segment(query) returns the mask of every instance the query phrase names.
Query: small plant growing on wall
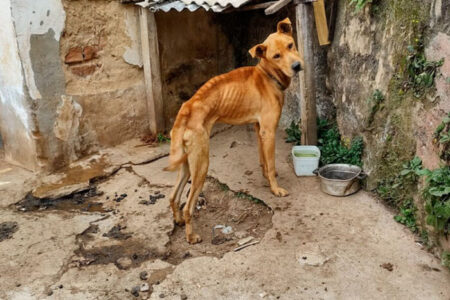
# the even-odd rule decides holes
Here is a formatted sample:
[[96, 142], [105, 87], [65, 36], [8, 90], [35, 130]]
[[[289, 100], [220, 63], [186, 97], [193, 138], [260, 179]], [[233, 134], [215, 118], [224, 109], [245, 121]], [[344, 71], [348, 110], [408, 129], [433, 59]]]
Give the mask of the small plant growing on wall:
[[380, 109], [385, 98], [381, 91], [377, 89], [376, 89], [370, 97], [369, 96], [368, 102], [370, 106], [370, 110], [369, 115], [367, 121], [367, 126], [369, 126], [373, 123], [376, 112]]
[[425, 94], [426, 90], [434, 85], [434, 81], [439, 68], [443, 65], [444, 60], [442, 59], [438, 61], [428, 61], [425, 56], [422, 42], [419, 41], [415, 47], [411, 45], [407, 47], [408, 53], [406, 60], [407, 82], [406, 80], [405, 86], [412, 89], [415, 97], [419, 98]]
[[426, 169], [422, 171], [422, 174], [426, 176], [426, 185], [422, 193], [425, 200], [426, 200], [425, 209], [427, 213], [427, 219], [426, 217], [427, 224], [431, 225], [436, 229], [437, 233], [442, 233], [447, 236], [450, 230], [450, 167], [446, 166], [431, 171]]
[[434, 135], [434, 139], [433, 142], [439, 146], [439, 150], [440, 158], [445, 162], [448, 164], [450, 163], [450, 113], [448, 113], [448, 114], [442, 121], [435, 131]]
[[372, 3], [373, 0], [350, 0], [350, 5], [354, 5], [355, 7], [355, 11], [357, 12], [363, 9], [368, 3]]

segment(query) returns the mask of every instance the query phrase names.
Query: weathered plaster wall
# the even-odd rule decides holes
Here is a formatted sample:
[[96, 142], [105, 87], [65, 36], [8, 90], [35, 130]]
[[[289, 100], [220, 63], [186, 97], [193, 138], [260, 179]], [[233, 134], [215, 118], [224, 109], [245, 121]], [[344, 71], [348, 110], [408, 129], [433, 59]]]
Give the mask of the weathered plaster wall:
[[[416, 0], [378, 0], [361, 12], [357, 12], [345, 1], [340, 1], [334, 42], [328, 54], [329, 73], [327, 80], [336, 108], [339, 129], [346, 139], [359, 135], [363, 137], [365, 142], [364, 161], [364, 169], [368, 174], [367, 189], [375, 189], [380, 182], [398, 175], [404, 163], [417, 155], [422, 159], [424, 167], [433, 169], [445, 162], [439, 161], [438, 147], [433, 142], [433, 133], [443, 118], [450, 110], [450, 26], [450, 2], [437, 0], [420, 1]], [[435, 80], [435, 88], [428, 90], [424, 96], [416, 97], [405, 82], [404, 72], [408, 53], [407, 46], [418, 42], [422, 38], [425, 44], [425, 54], [428, 61], [446, 60]], [[385, 98], [374, 115], [373, 122], [368, 121], [373, 104], [369, 99], [376, 89], [381, 90]], [[418, 223], [425, 226], [424, 201], [418, 192], [414, 199], [418, 210]]]
[[82, 0], [78, 1], [46, 0], [39, 1], [13, 0], [1, 0], [0, 5], [2, 22], [0, 47], [2, 51], [0, 79], [1, 105], [0, 126], [5, 148], [6, 157], [30, 169], [49, 171], [57, 169], [101, 147], [107, 147], [147, 133], [148, 123], [141, 55], [138, 9], [135, 5], [125, 6], [114, 0], [92, 1]]
[[20, 60], [16, 37], [16, 34], [11, 13], [11, 5], [10, 0], [0, 0], [0, 18], [2, 26], [0, 26], [0, 100], [0, 131], [4, 146], [5, 158], [11, 162], [25, 167], [29, 169], [36, 170], [38, 167], [36, 155], [36, 146], [33, 137], [34, 125], [32, 119], [30, 105], [27, 98], [22, 70], [22, 64]]
[[[83, 111], [80, 121], [80, 135], [83, 140], [83, 152], [91, 151], [88, 147], [116, 145], [128, 139], [144, 135], [148, 129], [148, 123], [143, 70], [142, 66], [138, 12], [138, 7], [132, 5], [128, 6], [112, 0], [92, 1], [83, 0], [77, 1], [64, 0], [63, 4], [67, 15], [64, 32], [60, 45], [60, 55], [66, 88], [66, 94], [72, 96], [73, 100], [81, 106]], [[76, 59], [78, 54], [82, 60]]]

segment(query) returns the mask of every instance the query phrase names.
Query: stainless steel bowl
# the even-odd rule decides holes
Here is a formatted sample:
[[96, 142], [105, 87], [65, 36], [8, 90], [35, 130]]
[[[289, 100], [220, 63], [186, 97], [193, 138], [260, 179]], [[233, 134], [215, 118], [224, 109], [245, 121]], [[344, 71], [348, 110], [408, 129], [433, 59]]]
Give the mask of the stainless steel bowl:
[[359, 167], [354, 165], [346, 164], [329, 164], [317, 169], [313, 172], [318, 175], [320, 179], [321, 185], [321, 190], [326, 193], [335, 196], [347, 196], [352, 194], [356, 192], [360, 189], [360, 180], [365, 178], [366, 176], [363, 170]]

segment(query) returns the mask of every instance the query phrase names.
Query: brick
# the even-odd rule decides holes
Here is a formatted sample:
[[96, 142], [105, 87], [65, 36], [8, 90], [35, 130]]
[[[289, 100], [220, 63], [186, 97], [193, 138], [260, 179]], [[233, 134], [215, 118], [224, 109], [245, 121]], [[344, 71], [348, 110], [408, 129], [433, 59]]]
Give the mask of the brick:
[[85, 46], [83, 50], [83, 55], [84, 61], [87, 61], [97, 57], [97, 49], [95, 47], [89, 46]]
[[67, 64], [71, 64], [78, 63], [83, 61], [83, 57], [82, 48], [80, 47], [73, 47], [72, 49], [71, 47], [65, 57], [65, 63]]
[[93, 64], [91, 65], [86, 65], [73, 67], [71, 68], [71, 72], [76, 75], [81, 77], [85, 77], [94, 73], [96, 69], [97, 66]]

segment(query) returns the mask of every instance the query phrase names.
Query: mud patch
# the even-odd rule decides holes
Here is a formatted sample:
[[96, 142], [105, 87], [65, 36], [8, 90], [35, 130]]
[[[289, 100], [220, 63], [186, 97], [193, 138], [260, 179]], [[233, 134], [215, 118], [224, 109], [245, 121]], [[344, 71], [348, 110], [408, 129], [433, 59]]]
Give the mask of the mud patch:
[[130, 233], [126, 233], [121, 230], [127, 229], [126, 228], [126, 226], [122, 226], [119, 224], [114, 226], [108, 231], [109, 232], [103, 234], [104, 237], [107, 237], [120, 240], [125, 240], [131, 237], [133, 235]]
[[[126, 269], [139, 267], [142, 262], [157, 258], [164, 259], [167, 257], [167, 253], [158, 251], [149, 247], [143, 242], [127, 238], [121, 239], [121, 243], [101, 247], [85, 248], [86, 243], [96, 238], [92, 235], [98, 233], [98, 225], [92, 225], [82, 233], [77, 236], [77, 243], [79, 244], [79, 248], [75, 251], [75, 255], [81, 259], [72, 261], [74, 263], [79, 265], [96, 265], [113, 263], [118, 269]], [[110, 229], [109, 233], [119, 231], [118, 229], [114, 229], [115, 225], [111, 231]]]
[[108, 210], [104, 209], [102, 203], [91, 201], [91, 198], [100, 196], [104, 193], [97, 191], [96, 185], [91, 185], [87, 190], [59, 198], [55, 199], [45, 198], [39, 198], [35, 197], [30, 193], [22, 200], [16, 204], [17, 210], [24, 212], [40, 210], [57, 210], [72, 211], [74, 210], [88, 212], [108, 212]]
[[4, 241], [4, 240], [12, 238], [14, 233], [18, 230], [18, 223], [16, 222], [2, 222], [4, 223], [0, 223], [0, 242]]
[[237, 247], [240, 240], [247, 237], [253, 237], [253, 241], [261, 240], [266, 232], [272, 227], [272, 210], [260, 200], [241, 192], [236, 193], [229, 190], [227, 186], [212, 178], [208, 178], [203, 189], [203, 197], [200, 197], [194, 213], [193, 224], [194, 232], [198, 233], [202, 238], [202, 243], [191, 245], [186, 241], [184, 227], [176, 226], [172, 234], [168, 248], [170, 253], [167, 259], [168, 263], [178, 264], [184, 260], [192, 257], [205, 256], [212, 256], [220, 258], [226, 253], [232, 251]]

